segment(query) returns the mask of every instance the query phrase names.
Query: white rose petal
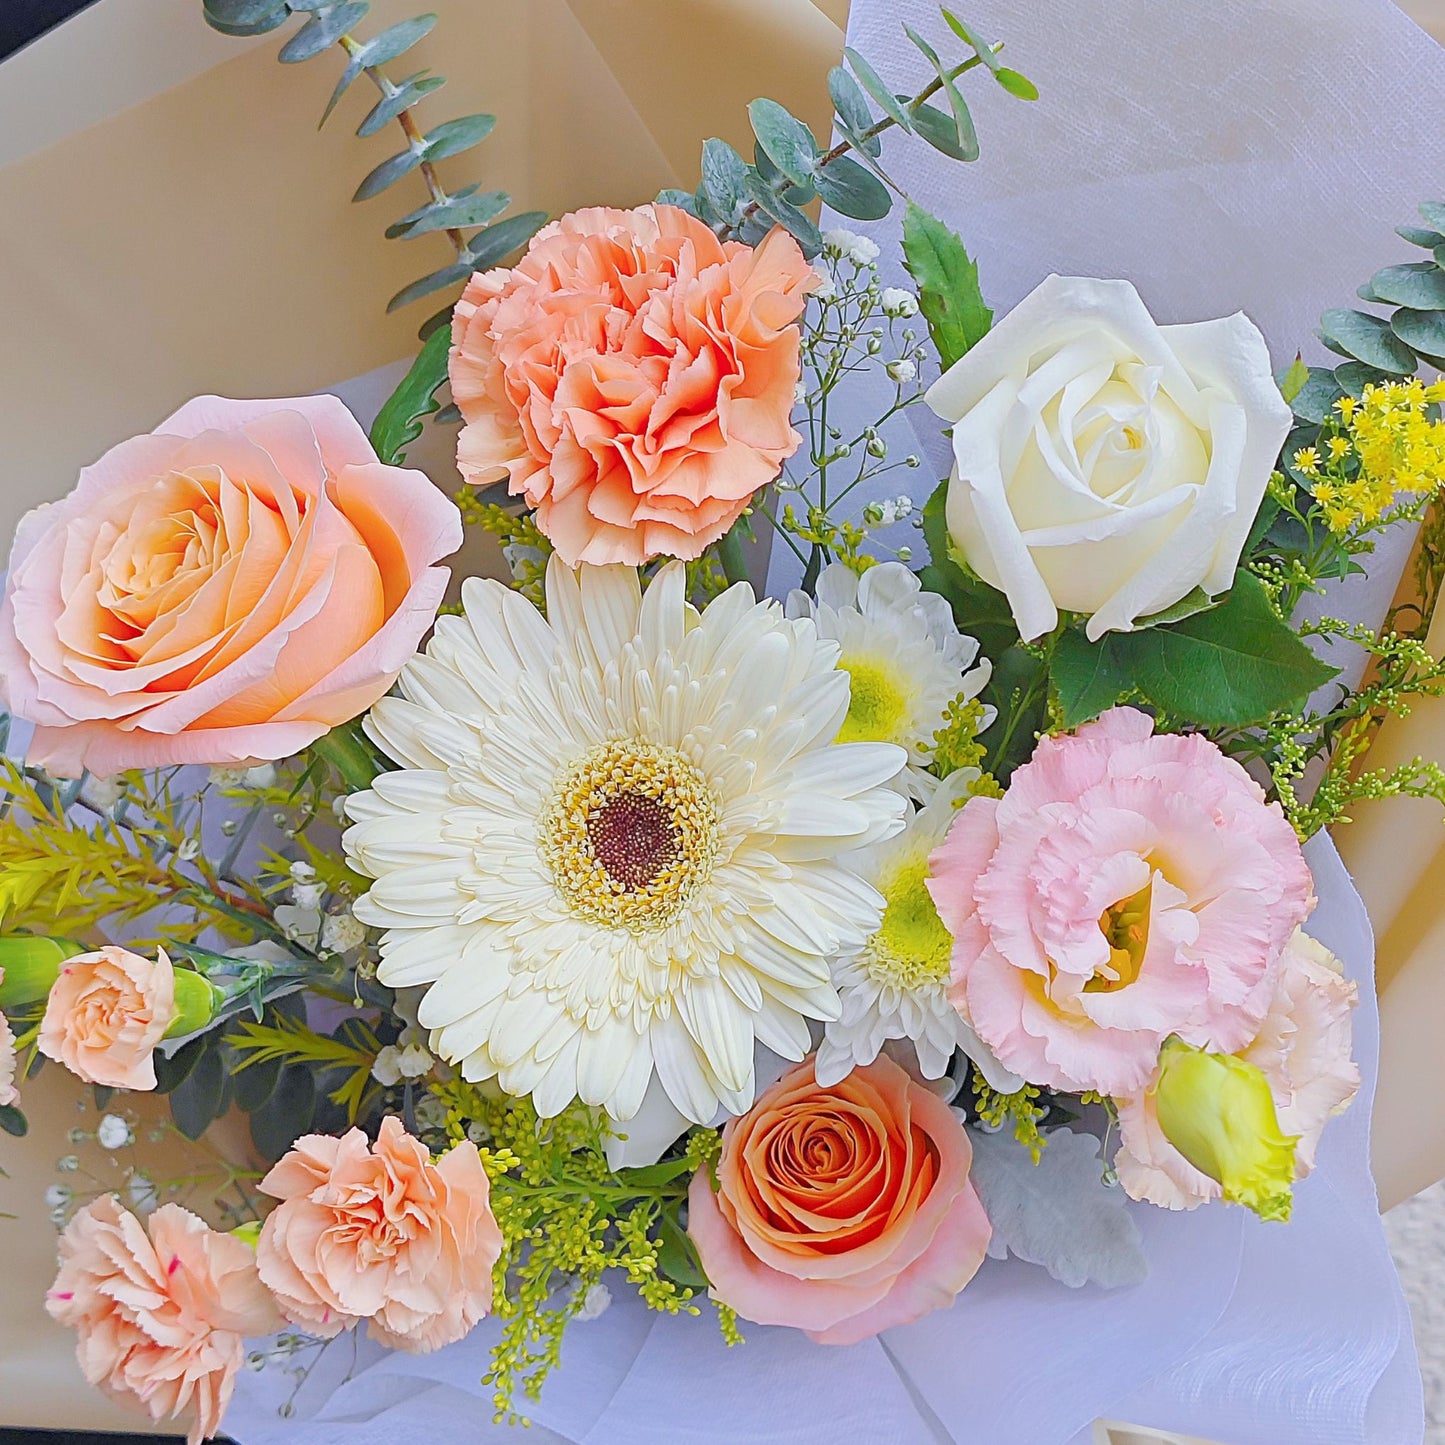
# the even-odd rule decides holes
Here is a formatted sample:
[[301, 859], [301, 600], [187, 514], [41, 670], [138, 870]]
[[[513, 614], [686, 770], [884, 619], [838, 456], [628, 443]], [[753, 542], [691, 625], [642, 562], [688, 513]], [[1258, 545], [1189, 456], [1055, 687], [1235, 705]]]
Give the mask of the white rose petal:
[[1292, 419], [1273, 377], [1265, 339], [1243, 313], [1200, 323], [1160, 326], [1128, 282], [1050, 276], [928, 390], [926, 400], [952, 426], [956, 468], [948, 491], [948, 533], [978, 576], [1005, 592], [1024, 640], [1034, 640], [1055, 628], [1060, 610], [1088, 615], [1087, 636], [1127, 630], [1199, 588], [1214, 596], [1227, 590]]

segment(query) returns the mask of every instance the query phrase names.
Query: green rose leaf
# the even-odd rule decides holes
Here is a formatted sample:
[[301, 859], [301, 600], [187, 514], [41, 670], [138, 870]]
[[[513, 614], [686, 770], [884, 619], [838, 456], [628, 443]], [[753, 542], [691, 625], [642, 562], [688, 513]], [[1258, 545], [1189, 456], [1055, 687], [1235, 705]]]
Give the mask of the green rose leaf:
[[1075, 634], [1066, 634], [1055, 650], [1052, 680], [1068, 726], [1077, 726], [1127, 695], [1137, 696], [1181, 720], [1209, 727], [1240, 727], [1258, 724], [1272, 713], [1296, 708], [1338, 672], [1320, 660], [1273, 608], [1261, 583], [1251, 573], [1239, 572], [1231, 591], [1219, 605], [1193, 614], [1173, 624], [1130, 633], [1110, 634], [1094, 644]]
[[948, 369], [988, 332], [994, 315], [982, 298], [977, 267], [960, 238], [943, 223], [911, 201], [905, 213], [903, 236], [905, 266], [920, 288], [920, 308], [926, 320], [944, 371]]
[[432, 333], [399, 385], [383, 405], [372, 426], [370, 438], [382, 462], [393, 465], [401, 463], [407, 448], [421, 433], [424, 418], [438, 409], [435, 393], [447, 379], [451, 328], [443, 327]]

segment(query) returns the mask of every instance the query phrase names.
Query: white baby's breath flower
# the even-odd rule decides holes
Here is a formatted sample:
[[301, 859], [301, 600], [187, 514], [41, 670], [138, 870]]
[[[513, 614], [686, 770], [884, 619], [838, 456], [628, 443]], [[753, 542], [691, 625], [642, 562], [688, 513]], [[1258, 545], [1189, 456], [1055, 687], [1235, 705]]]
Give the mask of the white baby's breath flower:
[[943, 1077], [956, 1049], [962, 1048], [976, 1062], [994, 1088], [1013, 1090], [1023, 1083], [1002, 1067], [948, 1000], [952, 938], [940, 919], [926, 886], [930, 854], [942, 841], [970, 784], [979, 777], [977, 770], [967, 769], [952, 774], [900, 835], [868, 849], [856, 859], [887, 902], [880, 927], [857, 952], [839, 959], [833, 969], [843, 1007], [840, 1018], [828, 1021], [816, 1061], [816, 1081], [827, 1088], [855, 1068], [872, 1063], [890, 1040], [910, 1040], [925, 1079]]
[[[935, 782], [926, 770], [948, 707], [956, 698], [976, 699], [991, 675], [991, 663], [978, 659], [978, 641], [959, 633], [949, 605], [940, 595], [922, 590], [918, 578], [899, 562], [871, 566], [860, 577], [844, 564], [834, 563], [823, 569], [816, 586], [816, 600], [797, 590], [790, 595], [787, 606], [790, 616], [814, 618], [821, 636], [835, 640], [842, 647], [838, 666], [850, 675], [850, 704], [838, 741], [891, 742], [908, 749], [909, 765], [896, 783], [919, 801], [930, 796]], [[980, 730], [992, 722], [995, 710], [984, 707]]]
[[293, 904], [280, 904], [273, 909], [274, 920], [287, 938], [309, 948], [316, 944], [322, 920], [319, 910], [314, 907], [303, 907]]
[[685, 567], [669, 563], [642, 592], [634, 569], [584, 566], [575, 574], [555, 558], [548, 567], [546, 620], [523, 597], [489, 580], [463, 584], [464, 615], [440, 618], [427, 652], [403, 669], [399, 696], [382, 699], [367, 718], [367, 734], [401, 765], [349, 802], [348, 858], [376, 880], [355, 913], [384, 932], [379, 979], [391, 988], [429, 984], [418, 1015], [436, 1053], [473, 1082], [492, 1078], [551, 1117], [577, 1097], [621, 1121], [633, 1117], [653, 1076], [689, 1120], [709, 1123], [720, 1105], [742, 1113], [754, 1097], [754, 1040], [798, 1060], [812, 1047], [807, 1021], [837, 1014], [827, 960], [858, 946], [878, 926], [879, 898], [838, 857], [898, 830], [903, 801], [889, 784], [905, 759], [901, 749], [875, 743], [834, 747], [848, 710], [847, 678], [836, 670], [838, 647], [739, 584], [697, 613], [687, 606]]
[[847, 252], [849, 258], [858, 266], [867, 268], [873, 266], [879, 258], [880, 249], [876, 243], [867, 237], [854, 236]]
[[96, 1138], [101, 1147], [108, 1150], [118, 1150], [127, 1146], [133, 1142], [133, 1134], [129, 1123], [121, 1116], [112, 1113], [108, 1113], [102, 1117], [97, 1130]]
[[320, 945], [327, 953], [346, 953], [361, 945], [365, 937], [364, 928], [349, 910], [328, 914], [323, 921], [320, 936]]
[[52, 1184], [46, 1188], [44, 1197], [47, 1208], [53, 1211], [62, 1210], [69, 1204], [73, 1196], [72, 1191], [68, 1186], [60, 1184]]
[[159, 1202], [159, 1192], [155, 1181], [146, 1174], [136, 1170], [129, 1177], [126, 1184], [126, 1196], [133, 1210], [141, 1214], [147, 1214], [155, 1209]]
[[292, 890], [292, 899], [297, 907], [306, 910], [318, 910], [327, 891], [324, 885], [319, 883], [295, 884]]
[[816, 284], [810, 290], [811, 297], [820, 302], [833, 300], [837, 294], [837, 288], [836, 283], [832, 275], [815, 267], [815, 273], [819, 278]]
[[857, 234], [842, 228], [835, 228], [822, 233], [823, 254], [833, 259], [840, 259], [850, 254], [856, 243], [861, 239]]
[[576, 1312], [572, 1317], [577, 1322], [589, 1322], [597, 1319], [607, 1310], [612, 1301], [612, 1296], [606, 1284], [598, 1281], [588, 1287]]
[[881, 307], [886, 315], [897, 318], [908, 318], [918, 313], [918, 303], [916, 297], [910, 292], [901, 288], [887, 287], [882, 292], [880, 298]]
[[399, 1083], [402, 1076], [400, 1063], [402, 1051], [393, 1043], [383, 1047], [375, 1057], [371, 1071], [372, 1078], [385, 1087], [393, 1087]]
[[885, 368], [889, 377], [897, 383], [904, 384], [915, 379], [917, 372], [917, 366], [912, 360], [905, 358], [890, 361]]
[[209, 780], [210, 784], [219, 788], [235, 789], [241, 786], [248, 770], [244, 768], [235, 766], [212, 766], [209, 770]]

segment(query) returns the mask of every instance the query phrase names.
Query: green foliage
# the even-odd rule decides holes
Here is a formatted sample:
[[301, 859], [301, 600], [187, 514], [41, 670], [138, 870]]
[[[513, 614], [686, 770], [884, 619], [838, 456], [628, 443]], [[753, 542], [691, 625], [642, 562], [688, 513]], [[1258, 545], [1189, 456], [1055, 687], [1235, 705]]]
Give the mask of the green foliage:
[[1301, 707], [1309, 695], [1335, 675], [1335, 670], [1319, 660], [1278, 612], [1258, 578], [1241, 571], [1223, 603], [1170, 624], [1127, 633], [1108, 633], [1095, 644], [1070, 629], [1061, 636], [1052, 658], [1052, 678], [1063, 727], [1075, 727], [1122, 699], [1138, 697], [1162, 710], [1178, 722], [1225, 728], [1246, 727], [1263, 721], [1274, 713]]
[[[977, 158], [980, 148], [969, 108], [956, 82], [969, 70], [986, 69], [1009, 94], [1029, 100], [1038, 92], [1024, 77], [999, 65], [995, 47], [984, 44], [962, 22], [945, 10], [942, 14], [953, 32], [974, 52], [960, 63], [947, 64], [929, 41], [907, 25], [904, 30], [934, 71], [934, 79], [911, 97], [896, 95], [864, 57], [850, 48], [844, 53], [853, 74], [839, 66], [829, 73], [829, 85], [839, 143], [825, 150], [809, 127], [779, 103], [762, 97], [748, 108], [757, 147], [751, 164], [724, 142], [714, 139], [704, 145], [701, 183], [695, 192], [663, 191], [658, 200], [686, 208], [727, 238], [756, 243], [774, 223], [787, 228], [811, 257], [822, 245], [818, 229], [803, 207], [818, 197], [842, 215], [861, 220], [877, 220], [889, 214], [893, 191], [902, 194], [879, 165], [880, 136], [891, 127], [916, 134], [946, 154], [966, 162]], [[927, 103], [942, 91], [948, 111]], [[876, 120], [870, 102], [882, 113]]]
[[[621, 1270], [649, 1308], [665, 1313], [699, 1314], [696, 1297], [705, 1280], [679, 1217], [691, 1175], [712, 1165], [720, 1139], [712, 1130], [693, 1130], [680, 1153], [650, 1168], [612, 1171], [606, 1161], [598, 1114], [575, 1102], [554, 1119], [540, 1120], [530, 1100], [511, 1097], [456, 1080], [434, 1089], [446, 1112], [446, 1131], [451, 1141], [476, 1140], [491, 1183], [491, 1204], [503, 1237], [503, 1252], [495, 1272], [494, 1313], [505, 1322], [487, 1374], [498, 1422], [521, 1423], [515, 1408], [519, 1395], [536, 1401], [547, 1376], [558, 1364], [564, 1332], [606, 1270]], [[735, 1332], [735, 1319], [723, 1324]]]
[[402, 380], [378, 413], [371, 428], [370, 437], [381, 461], [390, 464], [401, 464], [409, 445], [421, 435], [424, 418], [436, 412], [441, 405], [434, 396], [447, 379], [450, 330], [444, 327], [432, 333]]
[[[407, 53], [436, 26], [436, 15], [428, 14], [402, 20], [363, 40], [351, 33], [371, 9], [366, 0], [203, 0], [203, 14], [212, 28], [229, 35], [254, 36], [278, 29], [296, 16], [304, 21], [282, 45], [277, 58], [288, 65], [307, 61], [337, 47], [348, 59], [321, 117], [323, 126], [354, 81], [365, 74], [381, 97], [358, 125], [357, 136], [369, 137], [395, 121], [403, 131], [406, 147], [373, 167], [357, 188], [352, 200], [367, 201], [413, 173], [420, 172], [429, 193], [428, 203], [386, 230], [389, 238], [409, 239], [444, 229], [452, 244], [457, 259], [397, 292], [388, 306], [389, 311], [464, 281], [475, 269], [493, 265], [525, 243], [547, 217], [537, 212], [488, 226], [510, 203], [508, 196], [495, 192], [464, 205], [478, 187], [449, 194], [442, 185], [435, 166], [480, 144], [493, 131], [495, 117], [480, 113], [446, 121], [422, 134], [412, 113], [417, 104], [444, 84], [444, 78], [419, 71], [396, 83], [381, 68]], [[484, 227], [468, 237], [465, 231], [472, 226]]]
[[945, 372], [986, 334], [992, 324], [993, 314], [982, 298], [976, 262], [969, 256], [960, 238], [944, 224], [911, 201], [906, 208], [903, 232], [905, 266], [919, 287], [919, 304]]
[[270, 1023], [241, 1020], [235, 1032], [227, 1034], [224, 1042], [237, 1056], [236, 1072], [275, 1062], [285, 1065], [303, 1065], [314, 1072], [335, 1069], [344, 1076], [328, 1095], [332, 1102], [346, 1111], [348, 1125], [354, 1123], [378, 1090], [370, 1072], [383, 1045], [362, 1020], [348, 1020], [347, 1037], [338, 1031], [329, 1036], [317, 1034], [301, 1019], [279, 1012]]

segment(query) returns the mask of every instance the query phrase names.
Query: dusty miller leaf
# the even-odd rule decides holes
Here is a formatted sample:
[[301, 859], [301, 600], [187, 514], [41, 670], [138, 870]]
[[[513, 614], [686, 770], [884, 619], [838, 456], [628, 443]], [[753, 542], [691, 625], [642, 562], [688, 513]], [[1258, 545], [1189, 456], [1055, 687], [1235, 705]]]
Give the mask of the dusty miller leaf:
[[974, 1154], [972, 1177], [994, 1231], [988, 1253], [998, 1259], [1010, 1253], [1027, 1262], [1043, 1266], [1052, 1277], [1073, 1288], [1092, 1283], [1111, 1288], [1141, 1283], [1149, 1272], [1138, 1228], [1130, 1215], [1123, 1189], [1104, 1186], [1100, 1140], [1089, 1134], [1062, 1128], [1047, 1133], [1047, 1145], [1036, 1165], [1029, 1151], [1006, 1130], [991, 1134], [971, 1130]]

